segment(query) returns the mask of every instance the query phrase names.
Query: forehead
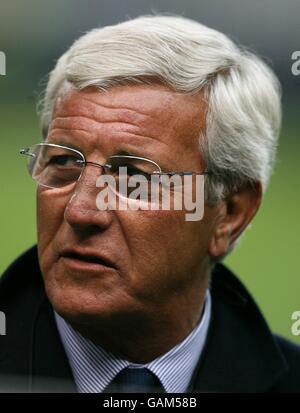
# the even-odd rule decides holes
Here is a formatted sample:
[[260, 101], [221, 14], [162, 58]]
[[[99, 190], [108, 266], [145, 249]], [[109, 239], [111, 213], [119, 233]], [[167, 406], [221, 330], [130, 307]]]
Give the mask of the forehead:
[[60, 95], [55, 104], [53, 120], [50, 125], [49, 135], [83, 132], [83, 136], [87, 133], [90, 142], [95, 144], [104, 143], [107, 139], [110, 144], [117, 144], [121, 142], [136, 143], [144, 147], [151, 146], [177, 148], [183, 146], [187, 152], [195, 149], [201, 129], [204, 129], [205, 121], [206, 106], [201, 93], [194, 95], [179, 94], [162, 85], [134, 85], [113, 87], [104, 92], [94, 88], [89, 88], [82, 90], [68, 90]]

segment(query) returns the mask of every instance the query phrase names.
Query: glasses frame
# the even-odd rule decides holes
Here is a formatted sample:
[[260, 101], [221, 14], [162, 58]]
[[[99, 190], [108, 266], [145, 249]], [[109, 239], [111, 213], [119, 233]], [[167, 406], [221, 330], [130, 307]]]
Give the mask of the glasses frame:
[[[79, 176], [75, 182], [79, 180], [86, 165], [91, 165], [97, 167], [103, 168], [104, 172], [106, 172], [106, 168], [110, 169], [113, 166], [108, 163], [102, 164], [92, 161], [87, 160], [82, 152], [74, 148], [58, 144], [48, 143], [44, 142], [42, 143], [36, 144], [26, 148], [22, 148], [19, 150], [19, 154], [27, 156], [32, 157], [36, 156], [28, 151], [37, 146], [45, 146], [56, 147], [69, 150], [75, 153], [80, 156], [82, 160], [78, 159], [77, 161], [79, 164], [83, 164], [82, 170]], [[154, 161], [148, 158], [131, 155], [112, 155], [107, 159], [116, 158], [125, 158], [141, 160], [147, 161], [151, 163], [157, 167], [159, 171], [155, 171], [149, 175], [166, 175], [170, 176], [177, 175], [181, 176], [198, 174], [203, 175], [208, 175], [211, 173], [207, 170], [201, 171], [178, 171], [180, 172], [172, 171], [162, 171], [161, 167]], [[46, 185], [40, 184], [40, 185], [48, 187]]]

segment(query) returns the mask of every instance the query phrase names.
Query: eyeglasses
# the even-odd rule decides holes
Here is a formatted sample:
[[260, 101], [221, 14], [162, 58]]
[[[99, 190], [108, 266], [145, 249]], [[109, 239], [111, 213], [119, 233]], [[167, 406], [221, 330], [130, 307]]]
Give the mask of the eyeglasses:
[[[135, 181], [142, 187], [140, 191], [140, 198], [150, 199], [153, 188], [151, 182], [151, 177], [155, 176], [160, 177], [164, 175], [181, 177], [198, 174], [203, 175], [208, 174], [207, 170], [203, 172], [173, 172], [175, 171], [164, 172], [157, 163], [147, 158], [130, 155], [114, 155], [109, 157], [104, 165], [102, 164], [86, 160], [84, 155], [78, 150], [61, 145], [48, 143], [41, 143], [28, 148], [24, 148], [20, 150], [20, 154], [26, 156], [28, 161], [27, 166], [30, 175], [38, 184], [48, 188], [62, 188], [79, 181], [85, 167], [89, 165], [101, 168], [106, 176], [113, 178], [118, 183], [123, 182], [123, 186], [119, 184], [115, 190], [118, 194], [127, 198], [133, 193]], [[182, 179], [176, 180], [172, 179], [173, 189], [178, 190], [182, 188]]]
[[200, 172], [189, 171], [181, 172], [177, 172], [173, 171], [163, 172], [160, 166], [155, 162], [147, 158], [130, 155], [114, 155], [109, 157], [106, 164], [102, 164], [86, 160], [83, 154], [78, 150], [57, 144], [41, 143], [28, 148], [22, 148], [19, 153], [28, 157], [27, 167], [30, 175], [38, 184], [50, 188], [60, 188], [71, 184], [79, 179], [86, 165], [91, 165], [102, 168], [105, 174], [117, 177], [120, 172], [121, 168], [126, 168], [128, 176], [140, 175], [144, 176], [147, 180], [151, 179], [151, 175], [178, 175], [180, 176], [198, 174], [208, 174], [208, 171]]

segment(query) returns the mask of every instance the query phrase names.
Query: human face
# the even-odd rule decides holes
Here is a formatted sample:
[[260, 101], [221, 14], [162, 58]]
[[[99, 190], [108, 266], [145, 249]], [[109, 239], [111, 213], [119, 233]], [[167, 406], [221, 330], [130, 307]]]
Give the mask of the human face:
[[[38, 187], [37, 197], [38, 205], [38, 247], [40, 264], [48, 296], [56, 311], [69, 320], [86, 322], [94, 318], [98, 320], [124, 320], [125, 315], [152, 316], [162, 311], [166, 314], [175, 312], [182, 313], [182, 305], [187, 306], [185, 311], [199, 301], [199, 289], [208, 263], [207, 248], [212, 229], [211, 221], [207, 215], [201, 221], [189, 222], [185, 220], [185, 211], [148, 210], [128, 211], [99, 211], [96, 206], [96, 179], [102, 171], [88, 164], [79, 181], [68, 187], [57, 189]], [[203, 170], [204, 166], [199, 149], [198, 139], [204, 126], [205, 107], [200, 94], [191, 96], [176, 93], [161, 85], [116, 86], [104, 92], [91, 88], [82, 91], [68, 90], [57, 99], [46, 142], [72, 146], [84, 153], [87, 160], [102, 163], [110, 156], [124, 151], [154, 160], [165, 170]], [[104, 262], [97, 261], [96, 256]]]

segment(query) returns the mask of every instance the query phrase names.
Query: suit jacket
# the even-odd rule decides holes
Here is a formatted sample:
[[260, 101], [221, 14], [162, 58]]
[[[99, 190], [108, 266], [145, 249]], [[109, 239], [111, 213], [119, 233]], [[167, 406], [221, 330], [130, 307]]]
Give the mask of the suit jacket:
[[[211, 285], [212, 307], [212, 315], [206, 343], [192, 380], [189, 391], [194, 393], [203, 392], [300, 392], [300, 347], [282, 338], [272, 335], [256, 304], [240, 281], [223, 265], [217, 264], [213, 272]], [[33, 247], [17, 259], [4, 273], [0, 282], [0, 310], [6, 314], [6, 336], [0, 336], [0, 391], [51, 392], [76, 392], [73, 376], [55, 324], [53, 310], [45, 292], [37, 256], [37, 248]]]

